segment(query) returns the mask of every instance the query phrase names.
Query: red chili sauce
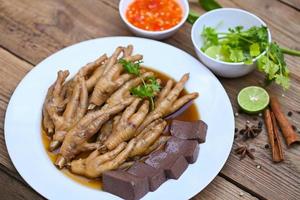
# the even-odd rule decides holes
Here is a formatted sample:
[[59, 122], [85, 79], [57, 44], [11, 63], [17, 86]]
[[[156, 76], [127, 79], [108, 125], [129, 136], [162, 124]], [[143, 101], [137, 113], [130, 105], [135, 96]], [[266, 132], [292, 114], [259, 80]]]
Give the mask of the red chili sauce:
[[179, 3], [175, 0], [134, 0], [128, 7], [126, 13], [126, 17], [129, 22], [133, 25], [141, 29], [151, 31], [161, 31], [169, 29], [177, 25], [181, 20], [183, 16], [183, 11]]

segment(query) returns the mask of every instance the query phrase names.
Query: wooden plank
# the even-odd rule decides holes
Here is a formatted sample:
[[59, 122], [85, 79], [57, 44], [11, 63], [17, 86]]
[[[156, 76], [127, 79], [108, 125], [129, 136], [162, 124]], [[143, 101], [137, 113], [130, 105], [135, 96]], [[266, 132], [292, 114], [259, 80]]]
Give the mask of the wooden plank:
[[300, 9], [300, 1], [298, 0], [280, 0], [280, 1], [285, 3], [291, 6], [299, 11]]
[[[1, 101], [0, 102], [0, 160], [0, 164], [4, 166], [6, 171], [12, 176], [27, 185], [19, 175], [13, 166], [9, 158], [5, 145], [3, 134], [3, 128], [4, 114], [10, 97], [12, 93], [16, 86], [19, 82], [32, 67], [31, 65], [21, 60], [10, 53], [1, 48], [0, 49], [0, 85], [3, 86], [0, 92]], [[217, 196], [222, 194], [226, 199], [230, 199], [230, 197], [239, 195], [241, 193], [245, 194], [245, 199], [253, 199], [251, 195], [231, 184], [231, 183], [220, 177], [213, 181], [208, 188], [204, 190], [201, 194], [196, 196], [195, 199], [200, 199], [204, 198], [211, 196], [211, 198], [217, 197]], [[30, 196], [24, 196], [25, 199], [30, 199]], [[0, 179], [1, 177], [1, 166], [0, 168]], [[216, 191], [215, 188], [219, 188]], [[222, 192], [223, 188], [225, 190]]]
[[32, 67], [32, 66], [25, 62], [13, 56], [9, 53], [1, 48], [0, 49], [0, 83], [1, 87], [0, 94], [0, 146], [0, 163], [5, 166], [9, 168], [14, 170], [14, 169], [8, 155], [4, 139], [4, 120], [6, 108], [10, 98], [14, 90], [17, 85], [25, 75]]
[[44, 198], [40, 196], [40, 195], [30, 188], [26, 186], [22, 185], [24, 184], [15, 179], [10, 176], [1, 170], [0, 171], [0, 186], [1, 184], [0, 191], [0, 199], [11, 200], [16, 200], [33, 199], [37, 200], [41, 199], [45, 199]]
[[194, 197], [193, 196], [192, 200], [233, 200], [231, 199], [240, 200], [254, 200], [258, 198], [254, 197], [250, 194], [242, 190], [236, 186], [230, 183], [223, 178], [219, 176], [218, 176], [214, 179], [213, 184], [211, 184], [204, 190]]
[[106, 4], [92, 0], [82, 1], [50, 1], [44, 0], [40, 1], [22, 0], [14, 0], [10, 1], [0, 0], [0, 26], [1, 30], [0, 39], [0, 44], [11, 51], [32, 63], [36, 64], [44, 58], [64, 47], [83, 40], [114, 35], [128, 35], [129, 31], [123, 27], [118, 15], [112, 15], [110, 6]]

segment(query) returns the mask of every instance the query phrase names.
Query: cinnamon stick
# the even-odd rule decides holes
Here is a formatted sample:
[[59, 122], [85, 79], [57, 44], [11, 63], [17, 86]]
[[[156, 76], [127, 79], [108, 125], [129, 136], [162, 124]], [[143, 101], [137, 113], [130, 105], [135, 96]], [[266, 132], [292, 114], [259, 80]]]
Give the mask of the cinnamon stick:
[[288, 120], [284, 114], [281, 110], [281, 107], [279, 102], [275, 96], [272, 96], [271, 99], [270, 104], [271, 108], [280, 127], [286, 142], [288, 146], [296, 142], [300, 142], [300, 138], [293, 129], [291, 125]]
[[272, 160], [275, 162], [280, 162], [284, 160], [283, 149], [282, 151], [281, 141], [279, 137], [278, 136], [278, 129], [275, 117], [273, 113], [271, 113], [269, 109], [266, 109], [264, 113], [264, 117], [265, 123], [267, 130], [269, 138], [269, 141], [271, 145], [272, 155]]

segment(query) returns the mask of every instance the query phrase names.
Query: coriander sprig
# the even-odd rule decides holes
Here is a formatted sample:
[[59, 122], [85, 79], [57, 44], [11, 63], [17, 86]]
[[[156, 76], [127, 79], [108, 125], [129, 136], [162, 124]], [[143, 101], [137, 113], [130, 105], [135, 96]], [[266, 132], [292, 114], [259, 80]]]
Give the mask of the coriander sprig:
[[259, 71], [264, 72], [266, 75], [266, 79], [267, 83], [274, 81], [279, 85], [280, 85], [285, 89], [289, 88], [290, 83], [289, 76], [289, 71], [285, 62], [283, 53], [279, 46], [275, 43], [270, 43], [268, 46], [266, 53], [259, 58], [257, 62], [257, 66]]
[[141, 78], [142, 84], [143, 85], [139, 85], [136, 87], [131, 88], [130, 91], [133, 95], [138, 97], [141, 98], [148, 98], [150, 101], [152, 111], [154, 108], [154, 97], [157, 92], [159, 92], [161, 87], [156, 78], [152, 76], [153, 77], [148, 77], [145, 79], [141, 76], [140, 67], [140, 63], [141, 65], [142, 61], [135, 62], [124, 60], [126, 59], [120, 59], [119, 62], [127, 73], [132, 74]]
[[[268, 43], [268, 37], [267, 28], [263, 26], [259, 27], [254, 26], [247, 30], [243, 30], [243, 26], [238, 26], [234, 28], [230, 28], [227, 33], [219, 32], [214, 28], [205, 26], [201, 35], [203, 39], [204, 43], [201, 49], [204, 52], [209, 56], [226, 62], [243, 62], [246, 64], [252, 64], [255, 57], [260, 56], [257, 60], [257, 66], [258, 70], [266, 74], [266, 82], [270, 83], [274, 81], [285, 89], [288, 89], [290, 84], [289, 75], [289, 71], [284, 58], [284, 54], [287, 54], [295, 56], [300, 56], [300, 52], [298, 51], [280, 47], [279, 45], [274, 42]], [[265, 50], [265, 54], [261, 55], [264, 52]]]
[[228, 32], [217, 32], [215, 28], [209, 27], [204, 27], [201, 35], [204, 41], [204, 45], [202, 46], [201, 50], [211, 57], [224, 61], [229, 62], [243, 62], [246, 64], [252, 64], [252, 59], [261, 54], [266, 48], [268, 44], [268, 35], [267, 28], [264, 26], [258, 27], [254, 26], [247, 30], [243, 30], [243, 26], [236, 26], [238, 27], [228, 29]]

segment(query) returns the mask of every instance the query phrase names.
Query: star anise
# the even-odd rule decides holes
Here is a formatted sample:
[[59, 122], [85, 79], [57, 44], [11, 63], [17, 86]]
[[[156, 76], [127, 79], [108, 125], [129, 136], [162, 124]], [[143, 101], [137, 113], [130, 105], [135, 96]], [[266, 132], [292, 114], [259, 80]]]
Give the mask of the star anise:
[[246, 155], [252, 159], [255, 159], [254, 155], [252, 153], [248, 148], [247, 146], [243, 145], [241, 146], [236, 146], [238, 147], [234, 150], [236, 154], [240, 155], [240, 160], [244, 159], [246, 156]]
[[245, 128], [241, 130], [240, 129], [240, 134], [243, 135], [244, 140], [246, 140], [250, 138], [254, 138], [257, 137], [262, 130], [262, 128], [255, 125], [250, 126], [246, 124]]

